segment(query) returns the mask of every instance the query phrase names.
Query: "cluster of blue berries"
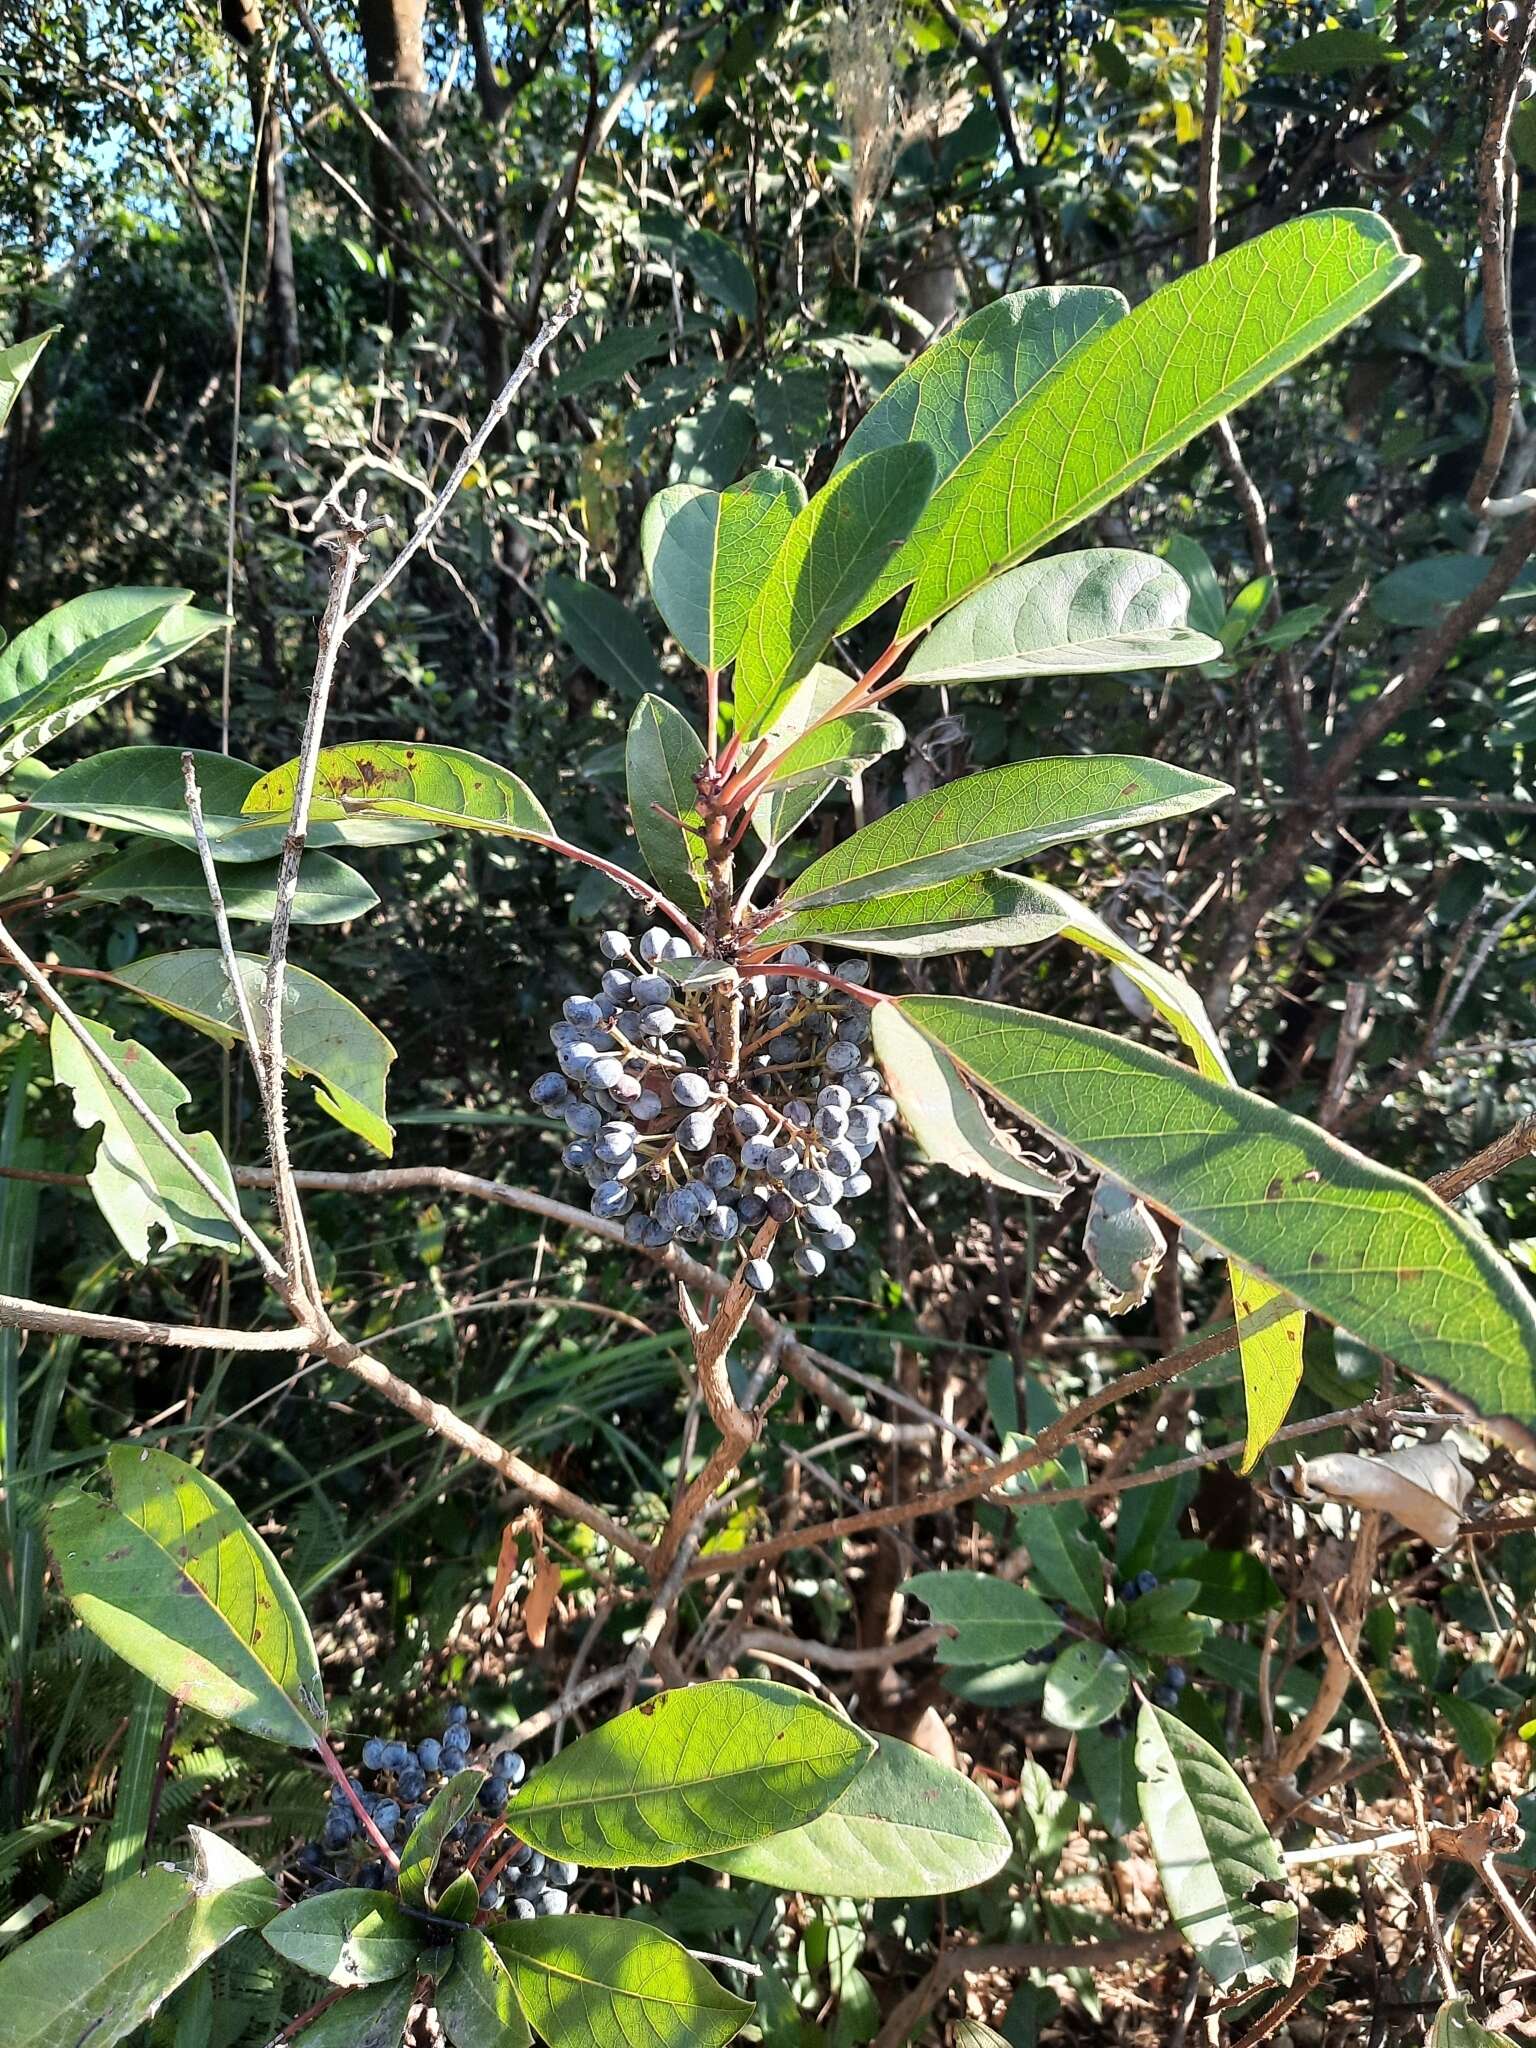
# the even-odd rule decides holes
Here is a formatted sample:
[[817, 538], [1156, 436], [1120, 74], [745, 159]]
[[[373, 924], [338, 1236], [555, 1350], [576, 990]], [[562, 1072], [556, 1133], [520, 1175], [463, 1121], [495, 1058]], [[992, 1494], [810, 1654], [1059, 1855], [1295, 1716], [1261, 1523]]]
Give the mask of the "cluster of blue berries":
[[[597, 993], [570, 997], [550, 1034], [559, 1067], [532, 1084], [533, 1103], [566, 1124], [563, 1164], [587, 1177], [592, 1214], [623, 1223], [629, 1243], [657, 1251], [677, 1241], [721, 1245], [744, 1239], [743, 1280], [757, 1292], [774, 1286], [774, 1268], [750, 1238], [770, 1222], [792, 1242], [794, 1271], [810, 1280], [824, 1273], [828, 1255], [850, 1249], [856, 1234], [838, 1210], [872, 1186], [864, 1165], [897, 1109], [870, 1057], [870, 1011], [855, 996], [814, 974], [735, 977], [727, 966], [701, 976], [685, 942], [653, 927], [634, 944], [623, 932], [605, 931], [599, 943], [605, 966]], [[714, 1041], [715, 1006], [723, 997], [736, 1007], [739, 1060], [729, 1078]], [[867, 962], [838, 962], [837, 978], [855, 988], [868, 978]], [[790, 945], [778, 957], [785, 968], [821, 968], [802, 947]]]
[[[1180, 1664], [1172, 1663], [1165, 1668], [1162, 1682], [1154, 1688], [1150, 1696], [1154, 1704], [1165, 1709], [1174, 1709], [1188, 1683], [1188, 1674]], [[1160, 1582], [1156, 1574], [1144, 1569], [1119, 1585], [1116, 1590], [1117, 1600], [1122, 1606], [1157, 1590]]]
[[[319, 1839], [306, 1845], [298, 1860], [299, 1871], [317, 1892], [348, 1886], [384, 1890], [394, 1875], [383, 1859], [370, 1857], [371, 1837], [364, 1831], [353, 1800], [366, 1812], [381, 1837], [393, 1847], [404, 1844], [442, 1783], [469, 1766], [473, 1744], [467, 1707], [454, 1704], [439, 1737], [424, 1738], [413, 1747], [402, 1741], [371, 1738], [362, 1745], [359, 1773], [350, 1778], [351, 1798], [339, 1783], [332, 1787], [328, 1813]], [[521, 1919], [564, 1915], [578, 1870], [576, 1865], [552, 1860], [522, 1841], [504, 1824], [512, 1797], [529, 1776], [526, 1762], [517, 1751], [503, 1750], [476, 1760], [486, 1774], [476, 1798], [477, 1813], [460, 1821], [448, 1836], [441, 1864], [443, 1885], [472, 1863], [482, 1880], [479, 1907]]]

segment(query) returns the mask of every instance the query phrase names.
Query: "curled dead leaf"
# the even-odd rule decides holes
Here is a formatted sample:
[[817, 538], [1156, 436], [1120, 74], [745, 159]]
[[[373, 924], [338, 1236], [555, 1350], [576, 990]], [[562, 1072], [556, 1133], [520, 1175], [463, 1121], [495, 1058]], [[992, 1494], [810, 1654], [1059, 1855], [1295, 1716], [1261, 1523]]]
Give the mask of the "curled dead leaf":
[[1358, 1508], [1384, 1512], [1435, 1547], [1445, 1549], [1456, 1539], [1474, 1475], [1467, 1469], [1455, 1444], [1448, 1441], [1375, 1455], [1344, 1453], [1298, 1461], [1283, 1473], [1301, 1500], [1327, 1499]]

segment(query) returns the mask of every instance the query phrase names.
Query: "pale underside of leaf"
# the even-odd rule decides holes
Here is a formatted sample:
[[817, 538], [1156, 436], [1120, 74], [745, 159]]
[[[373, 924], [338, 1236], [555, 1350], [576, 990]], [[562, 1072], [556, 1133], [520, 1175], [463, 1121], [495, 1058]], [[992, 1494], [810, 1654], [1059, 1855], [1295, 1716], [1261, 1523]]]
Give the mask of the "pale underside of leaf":
[[1040, 945], [1062, 929], [1061, 908], [1031, 880], [996, 869], [905, 892], [777, 916], [758, 934], [759, 943], [781, 945], [794, 941], [832, 944], [852, 951], [916, 958], [997, 947], [1018, 948]]
[[906, 1020], [893, 1002], [878, 1005], [872, 1020], [873, 1041], [888, 1086], [910, 1131], [929, 1160], [950, 1170], [1055, 1205], [1067, 1192], [1065, 1185], [1026, 1160], [1006, 1142], [953, 1062]]

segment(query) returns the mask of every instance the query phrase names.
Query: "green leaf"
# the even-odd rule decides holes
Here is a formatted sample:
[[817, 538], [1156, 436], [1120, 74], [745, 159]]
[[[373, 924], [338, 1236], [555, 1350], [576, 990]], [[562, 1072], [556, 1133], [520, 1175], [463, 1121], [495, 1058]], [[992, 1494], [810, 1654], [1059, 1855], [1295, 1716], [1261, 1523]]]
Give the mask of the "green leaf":
[[778, 764], [753, 811], [753, 827], [765, 845], [781, 843], [798, 829], [833, 789], [905, 741], [905, 729], [891, 713], [871, 709], [833, 717], [829, 715], [852, 687], [851, 681], [833, 666], [817, 663], [784, 699], [765, 737], [769, 760]]
[[616, 381], [643, 362], [668, 353], [675, 335], [671, 321], [656, 321], [645, 325], [617, 328], [590, 344], [549, 383], [549, 396], [554, 399], [578, 395], [600, 384]]
[[1339, 209], [1290, 221], [1165, 284], [1123, 318], [1076, 347], [938, 488], [919, 527], [885, 579], [893, 590], [898, 576], [913, 583], [899, 631], [911, 636], [1005, 567], [1034, 553], [1108, 503], [1166, 458], [1371, 308], [1417, 269], [1387, 222], [1367, 212]]
[[414, 1975], [398, 1981], [387, 1981], [341, 1998], [304, 2026], [302, 2037], [304, 2048], [400, 2048], [411, 2007], [415, 2001], [416, 1983]]
[[1160, 544], [1160, 552], [1184, 580], [1190, 591], [1190, 621], [1197, 631], [1218, 639], [1226, 622], [1227, 606], [1220, 582], [1208, 553], [1198, 541], [1183, 533], [1173, 533]]
[[1015, 1528], [1018, 1541], [1030, 1553], [1031, 1579], [1050, 1599], [1059, 1600], [1090, 1621], [1102, 1621], [1105, 1609], [1105, 1579], [1102, 1553], [1080, 1528], [1073, 1527], [1061, 1508], [1029, 1507], [1027, 1501], [1015, 1508]]
[[751, 2017], [754, 2005], [727, 1992], [680, 1944], [657, 1929], [629, 1921], [581, 1916], [503, 1923], [494, 1930], [493, 1943], [512, 1976], [519, 2006], [547, 2048], [722, 2048]]
[[[323, 749], [318, 757], [311, 814], [317, 823], [379, 815], [512, 837], [548, 839], [554, 830], [545, 808], [517, 775], [486, 759], [459, 749], [380, 741]], [[258, 779], [241, 805], [247, 817], [290, 817], [300, 765], [296, 759]]]
[[1022, 677], [1109, 673], [1190, 665], [1222, 658], [1222, 644], [1188, 627], [1190, 590], [1176, 570], [1154, 556], [1124, 549], [1105, 548], [1028, 563], [992, 581], [956, 607], [929, 634], [902, 675], [910, 683], [961, 683]]
[[1471, 2000], [1464, 1996], [1444, 2002], [1439, 2009], [1429, 2031], [1427, 2048], [1517, 2048], [1512, 2036], [1485, 2028], [1474, 2018]]
[[1058, 1728], [1075, 1731], [1100, 1726], [1120, 1710], [1130, 1693], [1130, 1674], [1122, 1659], [1102, 1643], [1079, 1640], [1068, 1645], [1055, 1659], [1046, 1674], [1042, 1708], [1046, 1720]]
[[[142, 902], [159, 911], [211, 917], [208, 889], [197, 853], [172, 845], [144, 845], [94, 871], [71, 892], [85, 900]], [[301, 925], [339, 924], [361, 917], [378, 904], [377, 894], [356, 871], [329, 854], [309, 853], [303, 861], [293, 905], [292, 922]], [[229, 918], [269, 924], [274, 910], [279, 864], [276, 860], [247, 866], [221, 878], [220, 890]]]
[[737, 392], [720, 387], [708, 394], [698, 410], [678, 423], [669, 473], [673, 482], [709, 488], [723, 488], [732, 482], [755, 442], [755, 429], [750, 411]]
[[191, 591], [123, 588], [88, 593], [63, 604], [17, 636], [0, 654], [0, 772], [8, 771], [135, 682], [155, 673], [208, 635], [228, 627], [225, 617], [190, 608]]
[[505, 1963], [485, 1935], [467, 1926], [455, 1937], [453, 1961], [436, 1989], [435, 2001], [438, 2014], [454, 2048], [530, 2048], [532, 2033], [517, 2001], [513, 1979]]
[[[636, 708], [628, 729], [625, 757], [628, 801], [636, 837], [648, 868], [658, 886], [684, 908], [703, 902], [707, 894], [707, 872], [704, 858], [696, 776], [705, 761], [705, 748], [686, 717], [659, 697], [647, 694]], [[690, 833], [654, 808], [658, 804], [696, 832]]]
[[1062, 1623], [1050, 1607], [1031, 1590], [983, 1573], [951, 1570], [917, 1574], [901, 1590], [926, 1604], [934, 1622], [956, 1632], [934, 1652], [941, 1662], [959, 1665], [997, 1664], [1021, 1660], [1027, 1652], [1047, 1646], [1062, 1634]]
[[1246, 1788], [1222, 1753], [1174, 1716], [1144, 1704], [1138, 1718], [1136, 1753], [1142, 1814], [1172, 1917], [1208, 1973], [1223, 1990], [1238, 1979], [1290, 1985], [1296, 1962], [1298, 1913], [1289, 1899], [1259, 1904], [1248, 1897], [1256, 1885], [1283, 1883], [1284, 1868], [1279, 1851]]
[[[385, 1089], [388, 1070], [396, 1055], [392, 1044], [355, 1005], [317, 977], [290, 963], [286, 969], [283, 1042], [287, 1071], [316, 1081], [315, 1099], [320, 1108], [385, 1156], [392, 1154], [393, 1131], [386, 1117]], [[244, 1036], [222, 957], [216, 949], [191, 949], [132, 962], [116, 972], [117, 983], [171, 1016], [224, 1044], [233, 1044]], [[267, 963], [257, 955], [235, 954], [257, 1030], [265, 1040], [263, 996]]]
[[457, 1773], [440, 1786], [409, 1836], [400, 1858], [398, 1888], [401, 1901], [408, 1907], [423, 1908], [427, 1905], [430, 1885], [448, 1835], [472, 1808], [486, 1774], [480, 1769], [467, 1769]]
[[735, 659], [752, 607], [794, 519], [806, 502], [803, 485], [786, 470], [765, 470], [752, 473], [723, 492], [683, 484], [660, 491], [648, 503], [641, 527], [642, 554], [653, 598], [674, 639], [701, 668], [719, 670]]
[[[1235, 1262], [1228, 1262], [1235, 1315], [1243, 1327], [1239, 1347], [1246, 1401], [1247, 1435], [1241, 1472], [1251, 1471], [1287, 1416], [1302, 1378], [1305, 1317], [1298, 1313], [1268, 1321], [1282, 1294]], [[1064, 893], [1042, 884], [1039, 893], [1058, 903], [1063, 917], [1063, 935], [1113, 963], [1136, 987], [1191, 1054], [1198, 1070], [1209, 1080], [1230, 1083], [1234, 1079], [1214, 1027], [1197, 993], [1180, 977], [1146, 958], [1102, 920]]]
[[326, 1724], [323, 1690], [314, 1646], [301, 1606], [272, 1554], [225, 1491], [204, 1474], [163, 1452], [134, 1444], [111, 1449], [106, 1468], [112, 1499], [77, 1491], [64, 1495], [48, 1511], [45, 1530], [60, 1586], [84, 1624], [135, 1669], [194, 1709], [286, 1747], [308, 1749]]
[[1453, 1693], [1434, 1694], [1434, 1705], [1449, 1725], [1461, 1752], [1476, 1769], [1485, 1770], [1491, 1765], [1497, 1752], [1499, 1727], [1499, 1717], [1478, 1702]]
[[993, 869], [913, 890], [777, 916], [758, 936], [760, 944], [817, 941], [861, 952], [916, 958], [997, 947], [1027, 947], [1042, 943], [1061, 930], [1061, 910], [1030, 880]]
[[1134, 1760], [1134, 1745], [1122, 1724], [1116, 1722], [1114, 1734], [1101, 1728], [1088, 1728], [1078, 1732], [1078, 1756], [1083, 1779], [1099, 1823], [1117, 1849], [1140, 1823], [1137, 1777]]
[[1512, 1271], [1482, 1236], [1421, 1185], [1358, 1154], [1322, 1131], [1242, 1090], [1211, 1081], [1155, 1052], [1087, 1027], [976, 1000], [919, 996], [900, 999], [903, 1013], [979, 1083], [1041, 1129], [1289, 1294], [1525, 1443], [1536, 1404], [1536, 1313]]
[[[243, 1254], [239, 1233], [142, 1115], [105, 1078], [60, 1017], [49, 1028], [54, 1080], [70, 1091], [75, 1122], [85, 1131], [101, 1126], [101, 1137], [88, 1181], [98, 1207], [131, 1259], [147, 1263], [157, 1234], [160, 1248], [196, 1243]], [[82, 1026], [115, 1070], [131, 1083], [150, 1110], [182, 1140], [184, 1148], [237, 1210], [238, 1200], [230, 1167], [215, 1137], [207, 1131], [183, 1132], [178, 1113], [192, 1098], [182, 1083], [158, 1058], [135, 1040], [120, 1040], [104, 1025], [82, 1018]]]
[[4, 2011], [6, 2048], [109, 2048], [151, 2019], [167, 1997], [223, 1945], [247, 1929], [259, 1929], [279, 1905], [276, 1887], [260, 1868], [215, 1834], [191, 1826], [194, 1863], [189, 1872], [160, 1865], [57, 1920], [0, 1961], [0, 2010]]
[[1065, 1196], [1066, 1186], [1025, 1159], [992, 1124], [981, 1102], [948, 1056], [908, 1022], [893, 1003], [881, 1003], [872, 1019], [872, 1040], [888, 1088], [906, 1124], [927, 1158], [954, 1172], [1055, 1204]]
[[794, 519], [748, 616], [736, 661], [733, 684], [737, 726], [744, 738], [754, 738], [771, 725], [790, 689], [808, 673], [918, 519], [933, 482], [933, 456], [919, 445], [882, 448], [841, 469]]
[[837, 1713], [785, 1685], [721, 1680], [660, 1693], [577, 1740], [539, 1770], [509, 1808], [508, 1821], [519, 1836], [550, 1856], [593, 1867], [660, 1866], [739, 1847], [813, 1818], [832, 1804], [873, 1752], [870, 1740]]
[[1127, 301], [1116, 291], [1095, 287], [1049, 287], [1010, 294], [978, 312], [916, 358], [884, 391], [844, 446], [840, 467], [875, 449], [915, 442], [929, 447], [937, 463], [935, 492], [913, 536], [867, 595], [862, 609], [869, 612], [909, 583], [926, 551], [928, 534], [957, 474], [982, 457], [991, 444], [1005, 437], [1031, 391], [1081, 342], [1124, 316]]
[[941, 1895], [981, 1883], [1002, 1868], [1012, 1849], [1009, 1831], [984, 1793], [961, 1772], [890, 1736], [878, 1737], [876, 1753], [832, 1806], [815, 1820], [740, 1850], [705, 1859], [714, 1868], [782, 1890], [856, 1899]]
[[653, 212], [645, 217], [642, 233], [646, 242], [668, 254], [676, 264], [691, 270], [697, 291], [746, 322], [753, 320], [756, 309], [756, 292], [751, 266], [734, 243], [717, 232], [687, 224], [684, 220]]
[[784, 893], [784, 908], [797, 910], [888, 895], [991, 868], [1058, 844], [1190, 813], [1207, 807], [1229, 793], [1228, 786], [1164, 763], [1132, 756], [1056, 757], [1002, 766], [936, 788], [864, 827], [807, 868]]
[[1198, 1590], [1197, 1583], [1188, 1577], [1169, 1580], [1133, 1602], [1118, 1604], [1112, 1614], [1114, 1638], [1146, 1656], [1193, 1656], [1200, 1650], [1211, 1631], [1207, 1622], [1190, 1617], [1188, 1610]]
[[59, 329], [52, 327], [0, 350], [0, 428], [3, 428], [20, 392], [43, 350]]
[[1404, 62], [1407, 54], [1368, 29], [1335, 26], [1266, 49], [1262, 68], [1271, 76], [1320, 76], [1344, 70], [1366, 69]]
[[662, 677], [651, 642], [630, 607], [609, 591], [561, 574], [548, 575], [543, 586], [543, 600], [557, 628], [583, 667], [624, 696], [635, 696], [662, 688]]
[[311, 1895], [272, 1919], [263, 1930], [265, 1940], [280, 1956], [300, 1969], [344, 1987], [364, 1986], [392, 1981], [411, 1968], [428, 1938], [426, 1930], [410, 1919], [390, 1895], [364, 1889], [344, 1889]]
[[[1473, 595], [1485, 580], [1493, 565], [1488, 555], [1444, 554], [1400, 564], [1372, 586], [1369, 599], [1370, 609], [1389, 626], [1415, 629], [1438, 624], [1454, 607]], [[1492, 617], [1507, 616], [1529, 611], [1536, 599], [1536, 567], [1527, 567], [1517, 576], [1507, 591], [1488, 608]]]
[[[46, 815], [60, 815], [107, 827], [145, 833], [190, 847], [196, 844], [186, 806], [181, 748], [147, 746], [115, 749], [74, 762], [28, 793], [29, 810]], [[261, 824], [242, 814], [244, 799], [263, 778], [255, 767], [214, 753], [193, 753], [211, 847], [221, 864], [267, 860], [279, 852], [288, 827], [287, 814]], [[435, 828], [395, 817], [362, 817], [312, 825], [309, 846], [403, 844], [433, 837]]]
[[846, 779], [904, 743], [905, 729], [894, 715], [878, 709], [866, 709], [823, 720], [788, 748], [766, 786], [769, 791], [796, 791], [808, 785]]

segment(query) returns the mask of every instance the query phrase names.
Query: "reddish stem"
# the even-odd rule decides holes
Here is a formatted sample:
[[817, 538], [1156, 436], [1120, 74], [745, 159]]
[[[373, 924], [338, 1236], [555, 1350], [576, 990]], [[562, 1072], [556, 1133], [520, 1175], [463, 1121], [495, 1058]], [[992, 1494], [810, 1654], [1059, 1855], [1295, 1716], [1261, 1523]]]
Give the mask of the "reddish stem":
[[702, 934], [681, 909], [662, 893], [627, 870], [557, 836], [528, 834], [528, 840], [591, 867], [615, 880], [627, 892], [654, 910], [668, 917], [690, 941], [701, 955], [705, 950], [705, 942]]
[[766, 736], [758, 740], [742, 765], [734, 772], [720, 791], [715, 803], [719, 810], [727, 812], [735, 808], [740, 799], [739, 792], [763, 758], [769, 746], [769, 741]]
[[874, 687], [905, 650], [913, 636], [892, 642], [870, 664], [857, 681], [821, 716], [766, 762], [761, 760], [763, 742], [721, 793], [721, 800], [733, 806], [753, 802], [791, 748], [836, 718], [869, 706], [905, 686], [905, 677], [895, 678], [881, 690]]
[[314, 1736], [315, 1744], [327, 1771], [336, 1783], [342, 1787], [364, 1831], [392, 1868], [398, 1872], [399, 1858], [359, 1799], [344, 1768], [326, 1738], [317, 1732]]
[[867, 1007], [874, 1008], [895, 998], [881, 992], [862, 987], [812, 964], [798, 965], [778, 963], [744, 954], [739, 964], [741, 971], [748, 974], [777, 975], [798, 978], [803, 977], [815, 979], [854, 997]]
[[473, 1853], [465, 1862], [465, 1871], [470, 1874], [474, 1874], [481, 1858], [490, 1844], [496, 1840], [499, 1834], [505, 1831], [507, 1824], [504, 1818], [495, 1821]]

